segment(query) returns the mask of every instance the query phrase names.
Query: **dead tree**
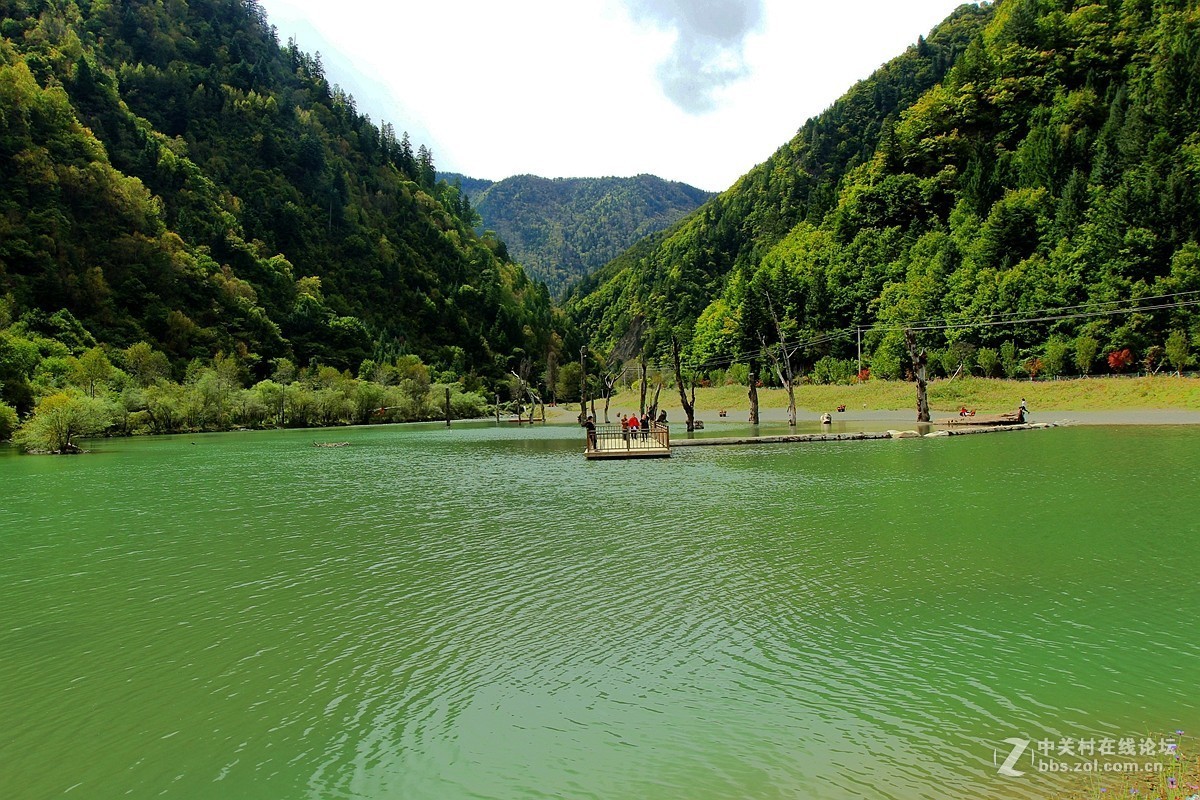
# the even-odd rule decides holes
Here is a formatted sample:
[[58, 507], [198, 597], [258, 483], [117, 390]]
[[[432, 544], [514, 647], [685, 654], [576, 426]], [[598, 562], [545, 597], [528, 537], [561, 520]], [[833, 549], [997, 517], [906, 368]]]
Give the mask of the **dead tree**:
[[765, 292], [768, 308], [772, 318], [779, 341], [780, 349], [780, 357], [773, 356], [773, 351], [766, 346], [765, 336], [763, 339], [764, 350], [771, 356], [781, 383], [786, 387], [789, 399], [788, 414], [789, 425], [794, 427], [797, 423], [797, 416], [794, 392], [794, 376], [791, 361], [791, 353], [788, 348], [784, 331], [780, 320], [774, 308], [769, 292]]
[[518, 423], [522, 420], [522, 405], [527, 397], [530, 403], [529, 410], [529, 424], [533, 423], [537, 405], [542, 402], [540, 396], [529, 383], [529, 376], [532, 370], [532, 361], [528, 358], [522, 358], [518, 367], [518, 371], [509, 371], [518, 382], [515, 391], [516, 395]]
[[639, 414], [645, 414], [646, 410], [646, 400], [648, 384], [647, 377], [647, 361], [645, 351], [640, 356], [640, 395]]
[[757, 364], [752, 361], [749, 366], [749, 389], [748, 393], [749, 407], [749, 415], [748, 422], [753, 425], [759, 425], [759, 402], [757, 389], [758, 375]]
[[649, 417], [653, 420], [657, 420], [659, 399], [663, 385], [661, 379], [657, 384], [652, 403], [649, 407], [648, 412]]
[[604, 375], [603, 382], [605, 387], [604, 402], [604, 424], [609, 424], [609, 412], [610, 402], [617, 380], [617, 376], [613, 375]]
[[923, 349], [918, 349], [914, 333], [910, 330], [904, 329], [904, 338], [913, 367], [913, 372], [917, 385], [917, 422], [930, 422], [930, 414], [927, 393], [927, 352]]
[[690, 432], [694, 431], [695, 423], [694, 417], [695, 383], [691, 383], [691, 398], [689, 399], [682, 376], [681, 367], [680, 348], [676, 337], [672, 335], [671, 339], [674, 373], [682, 405], [686, 419], [686, 430]]

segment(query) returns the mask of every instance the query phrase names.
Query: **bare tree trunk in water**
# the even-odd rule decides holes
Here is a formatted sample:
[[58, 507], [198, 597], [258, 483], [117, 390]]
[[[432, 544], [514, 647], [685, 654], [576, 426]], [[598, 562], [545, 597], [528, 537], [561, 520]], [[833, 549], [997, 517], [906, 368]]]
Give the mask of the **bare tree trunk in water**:
[[930, 422], [930, 414], [927, 393], [927, 376], [926, 371], [927, 353], [924, 349], [918, 350], [913, 331], [905, 329], [904, 334], [905, 341], [913, 366], [913, 370], [917, 385], [917, 422]]
[[766, 296], [769, 311], [773, 320], [779, 340], [781, 349], [781, 358], [775, 360], [777, 372], [781, 381], [787, 389], [789, 401], [788, 412], [789, 425], [794, 427], [797, 423], [794, 390], [794, 376], [791, 361], [791, 354], [788, 349], [784, 332], [779, 318], [775, 310], [768, 292]]
[[[775, 356], [771, 355], [776, 375], [782, 386], [786, 387], [789, 399], [788, 411], [789, 425], [796, 426], [796, 410], [790, 360], [784, 348], [784, 356], [782, 360]], [[762, 338], [764, 350], [768, 348], [765, 337]]]
[[580, 405], [579, 424], [583, 425], [587, 416], [587, 397], [586, 386], [587, 382], [586, 361], [586, 347], [581, 347], [580, 356], [581, 372], [580, 395]]
[[690, 432], [694, 431], [694, 384], [692, 388], [692, 400], [689, 401], [682, 376], [681, 369], [680, 351], [677, 339], [673, 335], [671, 340], [674, 371], [681, 402], [686, 418], [686, 430]]
[[759, 402], [757, 390], [758, 373], [757, 369], [757, 365], [752, 363], [750, 366], [749, 377], [749, 389], [748, 393], [749, 403], [749, 415], [748, 422], [753, 425], [759, 425]]
[[646, 410], [646, 400], [648, 384], [647, 377], [648, 368], [645, 353], [643, 352], [640, 359], [640, 397], [639, 414], [645, 414]]

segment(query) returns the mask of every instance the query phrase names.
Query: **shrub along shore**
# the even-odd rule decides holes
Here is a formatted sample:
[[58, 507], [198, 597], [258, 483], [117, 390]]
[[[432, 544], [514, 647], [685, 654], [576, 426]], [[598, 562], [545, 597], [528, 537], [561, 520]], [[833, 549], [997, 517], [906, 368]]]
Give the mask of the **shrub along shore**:
[[141, 343], [119, 353], [119, 364], [114, 364], [100, 347], [88, 349], [80, 356], [42, 360], [34, 382], [27, 386], [31, 410], [22, 421], [15, 408], [0, 402], [0, 442], [9, 438], [28, 453], [79, 453], [78, 439], [86, 437], [216, 431], [249, 428], [300, 428], [445, 419], [447, 392], [453, 419], [474, 418], [486, 415], [492, 408], [479, 382], [445, 373], [435, 376], [417, 356], [401, 356], [388, 363], [364, 361], [357, 376], [317, 363], [300, 369], [286, 359], [277, 359], [272, 377], [249, 385], [237, 359], [220, 354], [210, 362], [192, 361], [182, 381], [172, 380], [165, 355]]

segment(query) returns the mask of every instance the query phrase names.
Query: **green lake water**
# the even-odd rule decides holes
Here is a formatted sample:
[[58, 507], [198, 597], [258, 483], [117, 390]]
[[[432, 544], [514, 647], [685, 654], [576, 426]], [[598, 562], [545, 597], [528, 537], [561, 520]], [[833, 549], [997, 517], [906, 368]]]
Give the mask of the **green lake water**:
[[[180, 798], [870, 798], [1041, 797], [1059, 784], [1044, 774], [997, 775], [1009, 738], [1121, 737], [1200, 729], [1200, 520], [1200, 427], [1074, 428], [943, 439], [680, 449], [671, 460], [585, 463], [577, 427], [518, 429], [477, 423], [95, 441], [86, 457], [27, 457], [0, 450], [0, 798]], [[349, 448], [314, 449], [312, 441], [349, 441]], [[745, 427], [711, 425], [706, 434], [742, 433]]]

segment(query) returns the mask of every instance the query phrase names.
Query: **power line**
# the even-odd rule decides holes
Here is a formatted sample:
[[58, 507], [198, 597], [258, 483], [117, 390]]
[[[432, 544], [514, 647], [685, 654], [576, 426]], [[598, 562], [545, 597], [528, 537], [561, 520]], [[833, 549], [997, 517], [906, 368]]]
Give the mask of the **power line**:
[[[1023, 312], [1019, 311], [1001, 312], [977, 317], [975, 322], [969, 324], [983, 324], [990, 320], [999, 319], [1010, 321], [1017, 323], [1025, 320], [1019, 319], [1012, 319], [1024, 313], [1047, 314], [1065, 312], [1080, 309], [1087, 309], [1091, 312], [1098, 311], [1107, 306], [1115, 306], [1130, 303], [1143, 303], [1174, 298], [1197, 298], [1200, 294], [1200, 290], [1190, 290], [1188, 291], [1142, 297], [1107, 301], [1093, 301], [1081, 304], [1043, 309], [1032, 312]], [[916, 326], [927, 324], [934, 324], [947, 321], [943, 318], [930, 318], [922, 320], [913, 320], [903, 325], [899, 329], [917, 330]]]
[[[1022, 312], [999, 312], [964, 322], [953, 322], [943, 318], [929, 318], [905, 324], [858, 326], [827, 331], [788, 345], [788, 358], [802, 349], [853, 336], [859, 333], [883, 333], [903, 331], [927, 332], [1084, 319], [1200, 306], [1200, 289], [1151, 296], [1065, 306], [1029, 312], [1032, 316], [1014, 317]], [[726, 367], [752, 359], [774, 358], [781, 345], [776, 344], [741, 355], [681, 364], [692, 372]], [[663, 364], [656, 362], [646, 366], [661, 371], [666, 368]], [[1176, 302], [1160, 302], [1146, 305], [1147, 301], [1167, 300], [1177, 298]], [[621, 369], [621, 378], [633, 367], [626, 365]], [[1111, 308], [1131, 303], [1136, 305]]]
[[954, 323], [918, 325], [902, 325], [886, 327], [874, 327], [869, 330], [885, 332], [904, 330], [921, 331], [947, 330], [980, 327], [991, 327], [1005, 325], [1101, 317], [1186, 307], [1200, 305], [1200, 298], [1191, 300], [1164, 303], [1146, 306], [1142, 305], [1126, 308], [1087, 311], [1068, 314], [1046, 314], [1039, 316], [1007, 320], [988, 320]]

